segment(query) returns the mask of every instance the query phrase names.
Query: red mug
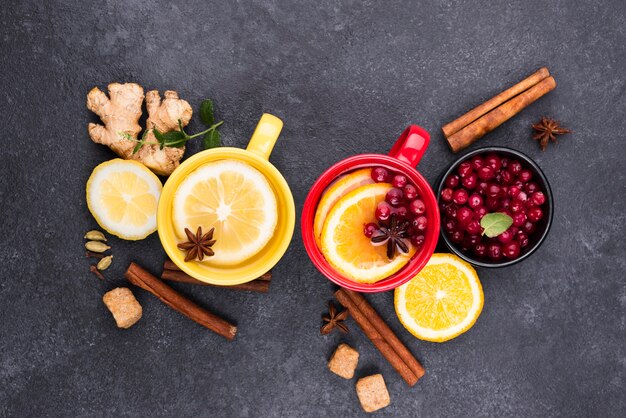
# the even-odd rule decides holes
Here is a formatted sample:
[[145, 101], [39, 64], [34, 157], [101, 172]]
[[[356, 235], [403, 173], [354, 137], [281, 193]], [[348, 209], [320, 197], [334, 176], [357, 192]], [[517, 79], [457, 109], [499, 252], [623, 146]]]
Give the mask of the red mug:
[[[421, 159], [428, 146], [430, 137], [427, 131], [417, 125], [409, 125], [390, 149], [389, 155], [373, 154], [362, 154], [353, 156], [340, 161], [332, 166], [323, 173], [312, 186], [305, 200], [301, 220], [301, 229], [303, 242], [309, 257], [318, 270], [337, 285], [359, 292], [379, 292], [393, 289], [405, 283], [415, 277], [427, 263], [434, 252], [438, 239], [440, 227], [440, 218], [438, 206], [433, 190], [424, 178], [415, 168]], [[428, 223], [423, 246], [409, 261], [402, 269], [390, 276], [378, 282], [371, 284], [359, 283], [345, 277], [339, 273], [328, 263], [317, 245], [314, 234], [314, 219], [316, 210], [322, 194], [333, 181], [343, 174], [360, 168], [371, 167], [380, 166], [405, 174], [418, 189], [421, 197], [425, 204]]]

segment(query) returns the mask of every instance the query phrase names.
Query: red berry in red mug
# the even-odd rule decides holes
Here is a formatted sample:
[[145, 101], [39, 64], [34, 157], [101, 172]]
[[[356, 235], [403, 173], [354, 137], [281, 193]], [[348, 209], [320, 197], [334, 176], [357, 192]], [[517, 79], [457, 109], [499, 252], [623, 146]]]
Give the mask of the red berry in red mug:
[[387, 182], [388, 182], [390, 178], [390, 175], [388, 170], [382, 167], [376, 167], [372, 169], [371, 175], [372, 181], [373, 179], [376, 183]]
[[527, 216], [529, 221], [535, 223], [539, 221], [543, 216], [543, 211], [537, 206], [531, 206], [527, 211]]
[[507, 243], [502, 246], [502, 253], [506, 258], [510, 259], [514, 259], [518, 257], [520, 253], [520, 245], [517, 241], [512, 241]]
[[428, 222], [426, 217], [424, 216], [420, 216], [415, 218], [414, 218], [411, 223], [411, 224], [415, 230], [419, 232], [423, 232], [426, 230]]
[[454, 174], [452, 174], [447, 177], [445, 182], [446, 186], [453, 189], [458, 187], [460, 183], [460, 177]]
[[444, 202], [448, 202], [452, 201], [453, 195], [453, 190], [449, 188], [446, 188], [441, 191], [441, 198]]
[[393, 177], [392, 182], [393, 187], [400, 189], [404, 188], [407, 184], [408, 180], [406, 176], [402, 174], [398, 174]]
[[546, 200], [545, 194], [540, 191], [536, 191], [538, 192], [533, 193], [530, 199], [535, 205], [540, 206], [544, 204]]
[[390, 205], [386, 202], [380, 202], [377, 207], [375, 212], [375, 216], [378, 221], [382, 221], [383, 222], [388, 220], [392, 212], [392, 209]]
[[420, 234], [421, 235], [414, 235], [410, 237], [410, 241], [413, 246], [419, 249], [424, 243], [425, 240], [425, 236]]
[[397, 188], [394, 187], [389, 190], [386, 195], [385, 199], [390, 205], [395, 206], [399, 205], [403, 198], [403, 194], [401, 190]]
[[457, 218], [458, 222], [462, 225], [466, 225], [471, 221], [473, 217], [473, 213], [471, 209], [465, 206], [461, 207], [457, 210]]
[[394, 211], [395, 214], [401, 219], [407, 219], [409, 216], [409, 212], [407, 207], [405, 206], [398, 206]]
[[405, 186], [403, 190], [404, 198], [410, 201], [411, 200], [412, 200], [418, 197], [418, 192], [417, 187], [410, 183]]
[[418, 199], [411, 201], [409, 205], [409, 211], [414, 215], [421, 215], [425, 213], [426, 209], [425, 205], [423, 201], [419, 199]]
[[364, 225], [364, 235], [369, 238], [371, 238], [374, 232], [378, 229], [378, 225], [374, 223], [369, 223]]
[[459, 189], [453, 192], [453, 202], [458, 205], [463, 205], [468, 202], [467, 201], [469, 197], [468, 192], [463, 189]]
[[481, 233], [482, 232], [482, 228], [477, 220], [471, 220], [466, 226], [466, 231], [471, 234], [476, 235]]
[[474, 173], [469, 174], [469, 175], [462, 179], [462, 185], [467, 189], [473, 189], [477, 186], [478, 182], [478, 176]]
[[470, 195], [467, 202], [470, 207], [470, 208], [474, 209], [480, 206], [482, 206], [483, 202], [483, 201], [482, 197], [478, 194], [476, 193], [472, 193], [474, 194]]
[[472, 173], [473, 169], [471, 164], [467, 161], [464, 161], [459, 164], [457, 171], [460, 177], [463, 178], [467, 176]]
[[488, 165], [483, 165], [478, 171], [478, 177], [483, 180], [489, 180], [495, 177], [496, 172], [495, 171], [492, 167]]

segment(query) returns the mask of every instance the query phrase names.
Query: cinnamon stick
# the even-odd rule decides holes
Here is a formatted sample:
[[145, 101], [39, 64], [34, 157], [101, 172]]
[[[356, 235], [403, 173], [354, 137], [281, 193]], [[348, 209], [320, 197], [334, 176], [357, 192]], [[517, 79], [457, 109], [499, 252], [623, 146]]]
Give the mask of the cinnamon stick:
[[196, 279], [182, 271], [178, 270], [170, 270], [164, 269], [160, 277], [164, 280], [186, 283], [200, 285], [246, 291], [250, 291], [262, 293], [266, 293], [269, 291], [270, 281], [257, 279], [247, 283], [229, 286], [223, 286], [207, 283]]
[[129, 281], [137, 286], [147, 290], [173, 309], [183, 314], [196, 322], [231, 341], [235, 336], [238, 328], [225, 320], [201, 307], [192, 301], [186, 298], [159, 279], [135, 263], [133, 261], [126, 271], [125, 276]]
[[[406, 347], [398, 353], [395, 348], [398, 343], [403, 346], [401, 342], [395, 336], [396, 341], [392, 343], [386, 337], [393, 333], [364, 298], [358, 304], [353, 300], [349, 290], [342, 288], [335, 292], [336, 299], [345, 308], [349, 310], [351, 316], [367, 336], [382, 354], [410, 386], [414, 386], [425, 371], [420, 367], [417, 374], [409, 367], [409, 363], [415, 362], [419, 365], [416, 359], [411, 360], [407, 358], [412, 356]], [[384, 337], [379, 330], [385, 328], [389, 329], [384, 331]], [[370, 316], [372, 311], [376, 315]], [[365, 314], [364, 310], [370, 313]]]
[[[556, 87], [556, 82], [552, 76], [547, 76], [530, 87], [484, 114], [478, 117], [470, 123], [449, 135], [444, 132], [449, 145], [451, 149], [455, 153], [469, 146], [478, 139], [490, 132], [517, 114], [526, 107], [546, 94], [551, 91]], [[469, 120], [477, 116], [480, 111], [485, 110], [509, 95], [510, 93], [502, 96], [481, 110], [481, 106], [469, 112], [469, 116], [463, 115], [460, 119]], [[538, 72], [532, 76], [512, 88], [511, 92], [515, 92], [543, 75], [542, 73]], [[465, 121], [458, 122], [454, 121], [448, 125], [447, 131], [451, 132]]]
[[449, 137], [485, 114], [538, 83], [550, 75], [549, 70], [545, 67], [543, 67], [525, 79], [480, 105], [471, 110], [455, 120], [443, 126], [442, 130], [446, 138]]

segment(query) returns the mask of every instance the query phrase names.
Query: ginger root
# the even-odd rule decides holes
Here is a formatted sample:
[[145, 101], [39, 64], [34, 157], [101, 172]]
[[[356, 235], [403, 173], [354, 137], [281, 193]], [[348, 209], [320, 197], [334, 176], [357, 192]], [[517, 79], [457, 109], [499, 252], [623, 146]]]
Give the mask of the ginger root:
[[146, 142], [134, 155], [133, 150], [137, 144], [138, 135], [141, 130], [138, 122], [142, 113], [141, 108], [144, 99], [143, 88], [134, 82], [125, 84], [113, 83], [108, 86], [110, 99], [102, 91], [95, 87], [87, 94], [87, 108], [99, 116], [104, 125], [90, 123], [88, 128], [91, 139], [95, 142], [109, 146], [116, 154], [125, 159], [137, 160], [159, 175], [170, 175], [179, 164], [184, 152], [184, 147], [179, 148], [165, 147], [161, 150], [153, 133], [154, 127], [163, 133], [178, 130], [178, 119], [184, 128], [189, 122], [192, 115], [192, 109], [188, 102], [179, 98], [175, 91], [166, 91], [162, 100], [157, 90], [149, 91], [146, 95], [146, 104], [148, 115], [145, 138]]

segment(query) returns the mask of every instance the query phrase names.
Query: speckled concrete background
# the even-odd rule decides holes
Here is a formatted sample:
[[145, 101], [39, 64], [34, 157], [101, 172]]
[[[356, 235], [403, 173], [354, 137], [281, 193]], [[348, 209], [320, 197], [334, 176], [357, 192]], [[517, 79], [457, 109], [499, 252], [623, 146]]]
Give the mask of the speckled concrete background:
[[[0, 176], [0, 416], [192, 416], [297, 417], [362, 415], [352, 381], [344, 381], [326, 370], [326, 360], [339, 341], [347, 341], [362, 353], [358, 375], [383, 372], [393, 401], [379, 416], [625, 416], [626, 371], [626, 172], [624, 138], [626, 107], [626, 7], [623, 1], [416, 2], [410, 1], [225, 2], [221, 1], [5, 1], [0, 11], [2, 66], [0, 81], [2, 128]], [[271, 159], [292, 186], [299, 212], [311, 182], [332, 162], [358, 152], [386, 152], [407, 123], [420, 123], [432, 133], [432, 144], [419, 168], [432, 183], [453, 158], [439, 131], [441, 125], [544, 65], [550, 67], [559, 88], [481, 141], [480, 145], [506, 145], [530, 154], [539, 163], [552, 183], [557, 206], [552, 232], [539, 252], [521, 264], [502, 270], [479, 270], [487, 303], [472, 331], [443, 345], [414, 340], [394, 317], [391, 292], [369, 298], [426, 367], [427, 376], [410, 389], [357, 329], [346, 336], [319, 336], [320, 316], [334, 287], [309, 263], [297, 231], [287, 254], [275, 270], [270, 294], [260, 295], [180, 285], [176, 288], [239, 325], [237, 340], [230, 344], [171, 310], [143, 291], [134, 290], [144, 309], [144, 318], [130, 330], [118, 330], [99, 298], [106, 288], [87, 272], [82, 234], [96, 225], [85, 206], [84, 187], [92, 168], [114, 154], [89, 140], [85, 125], [96, 118], [84, 108], [87, 90], [114, 81], [137, 81], [148, 89], [176, 89], [196, 108], [203, 97], [213, 98], [224, 121], [224, 143], [243, 147], [263, 111], [283, 117], [286, 126]], [[156, 234], [138, 243], [113, 241], [115, 262], [108, 275], [118, 279], [131, 259], [158, 273], [164, 257]], [[576, 132], [542, 153], [530, 137], [530, 124], [545, 114], [560, 119]], [[186, 155], [199, 151], [199, 144], [192, 144]]]

